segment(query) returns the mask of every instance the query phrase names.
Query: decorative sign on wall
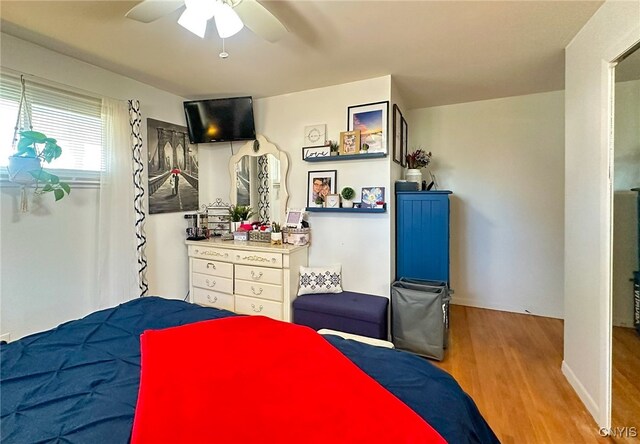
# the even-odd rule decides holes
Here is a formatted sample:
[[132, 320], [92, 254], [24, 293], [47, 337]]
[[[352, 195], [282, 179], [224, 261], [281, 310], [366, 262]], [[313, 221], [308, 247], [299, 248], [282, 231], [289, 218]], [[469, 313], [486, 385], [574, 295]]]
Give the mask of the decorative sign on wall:
[[327, 157], [330, 157], [331, 153], [329, 144], [325, 146], [315, 147], [304, 147], [302, 150], [302, 156], [303, 160], [308, 159]]
[[313, 147], [322, 146], [326, 144], [326, 124], [320, 124], [316, 125], [305, 126], [304, 133], [304, 137], [303, 146], [309, 147]]
[[147, 118], [148, 180], [149, 204], [149, 214], [173, 212], [192, 211], [198, 211], [198, 145], [190, 144], [187, 128], [182, 126]]

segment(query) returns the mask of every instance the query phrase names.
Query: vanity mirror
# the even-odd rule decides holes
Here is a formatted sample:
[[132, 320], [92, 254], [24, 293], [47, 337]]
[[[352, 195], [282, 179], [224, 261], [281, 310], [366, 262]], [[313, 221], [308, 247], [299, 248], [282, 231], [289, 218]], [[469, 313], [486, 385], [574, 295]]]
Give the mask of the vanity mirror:
[[288, 198], [286, 183], [289, 161], [286, 153], [280, 150], [263, 136], [258, 134], [256, 141], [247, 142], [230, 160], [229, 169], [231, 184], [230, 202], [234, 205], [250, 205], [256, 213], [257, 220], [261, 222], [277, 222], [281, 224], [284, 221]]

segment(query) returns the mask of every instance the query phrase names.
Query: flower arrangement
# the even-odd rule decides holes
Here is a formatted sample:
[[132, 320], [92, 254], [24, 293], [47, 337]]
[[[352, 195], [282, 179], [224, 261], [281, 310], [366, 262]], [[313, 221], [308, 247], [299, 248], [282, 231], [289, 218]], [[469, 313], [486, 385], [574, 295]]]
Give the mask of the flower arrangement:
[[412, 169], [420, 169], [425, 167], [429, 165], [431, 160], [432, 154], [431, 152], [427, 152], [421, 148], [417, 148], [414, 152], [406, 155], [407, 168]]

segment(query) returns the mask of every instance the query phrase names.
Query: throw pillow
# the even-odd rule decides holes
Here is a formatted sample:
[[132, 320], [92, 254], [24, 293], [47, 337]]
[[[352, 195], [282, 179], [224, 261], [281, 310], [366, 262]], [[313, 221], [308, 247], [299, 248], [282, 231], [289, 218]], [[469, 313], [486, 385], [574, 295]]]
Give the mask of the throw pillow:
[[298, 296], [307, 294], [330, 293], [340, 293], [343, 291], [341, 285], [341, 264], [321, 267], [300, 267], [300, 275]]

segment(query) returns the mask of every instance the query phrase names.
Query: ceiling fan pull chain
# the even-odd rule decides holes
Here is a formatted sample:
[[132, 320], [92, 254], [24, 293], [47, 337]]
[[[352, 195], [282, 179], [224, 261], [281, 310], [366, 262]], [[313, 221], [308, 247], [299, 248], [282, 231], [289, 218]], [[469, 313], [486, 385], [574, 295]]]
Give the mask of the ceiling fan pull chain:
[[222, 51], [219, 55], [220, 58], [225, 59], [229, 57], [229, 55], [225, 50], [225, 40], [223, 37], [222, 42]]

